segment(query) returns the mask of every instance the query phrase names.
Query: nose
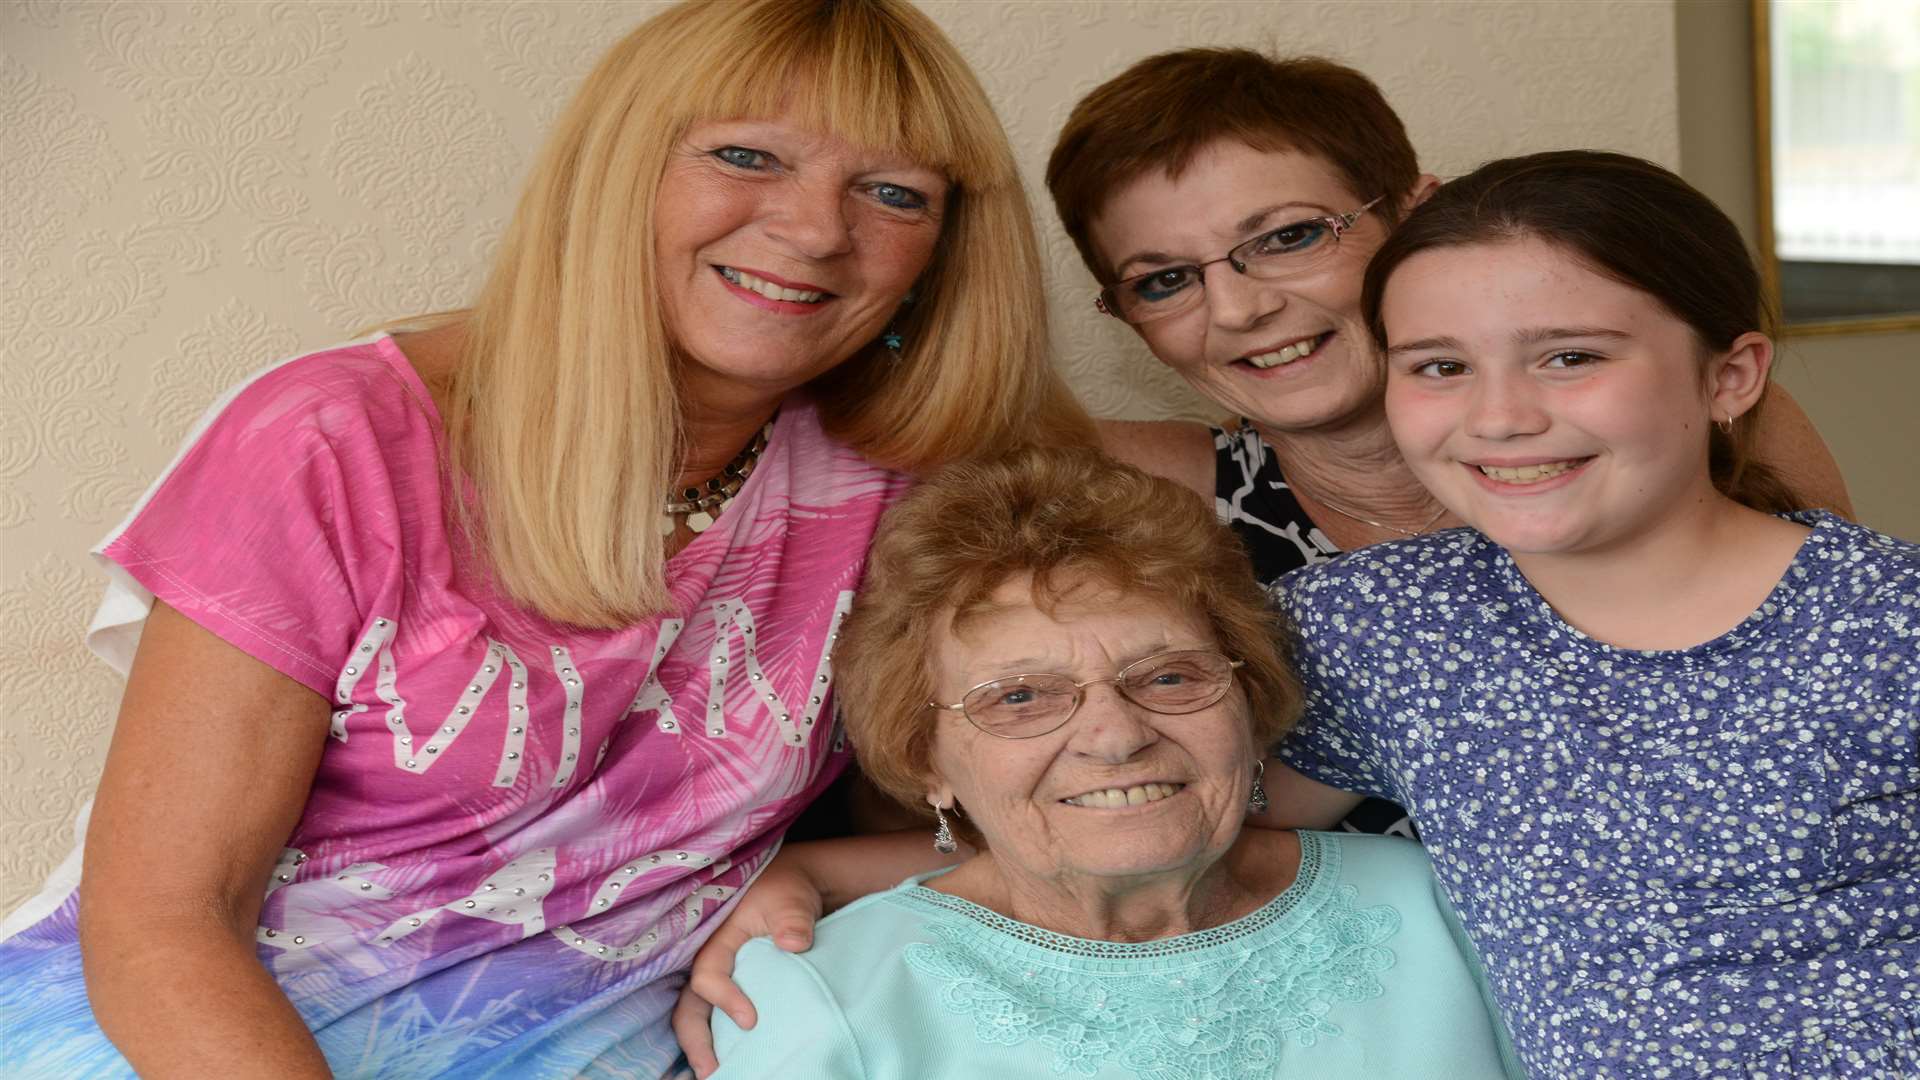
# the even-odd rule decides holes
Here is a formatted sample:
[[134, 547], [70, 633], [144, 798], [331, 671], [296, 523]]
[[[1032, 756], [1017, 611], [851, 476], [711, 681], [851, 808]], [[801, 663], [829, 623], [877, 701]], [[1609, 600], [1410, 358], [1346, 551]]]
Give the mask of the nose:
[[800, 183], [789, 186], [769, 222], [768, 233], [773, 239], [790, 247], [796, 254], [809, 259], [823, 259], [846, 253], [852, 246], [852, 225], [847, 213], [847, 191], [838, 181], [831, 183]]
[[1482, 373], [1476, 377], [1471, 393], [1465, 425], [1466, 433], [1477, 438], [1500, 440], [1541, 433], [1548, 425], [1548, 419], [1539, 399], [1538, 388], [1522, 374], [1496, 371]]
[[1204, 269], [1205, 297], [1213, 324], [1225, 330], [1242, 331], [1253, 329], [1269, 316], [1283, 309], [1285, 305], [1285, 294], [1271, 285], [1236, 270], [1228, 259], [1222, 259]]
[[1106, 764], [1124, 763], [1159, 739], [1159, 733], [1151, 721], [1152, 713], [1122, 696], [1113, 680], [1084, 686], [1082, 702], [1073, 721], [1074, 726], [1072, 746], [1076, 752]]

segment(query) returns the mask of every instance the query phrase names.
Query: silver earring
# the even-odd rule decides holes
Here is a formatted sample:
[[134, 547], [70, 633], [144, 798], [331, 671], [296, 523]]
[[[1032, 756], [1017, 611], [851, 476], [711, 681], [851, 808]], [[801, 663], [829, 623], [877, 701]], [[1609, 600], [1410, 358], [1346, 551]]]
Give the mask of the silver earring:
[[1722, 421], [1717, 421], [1716, 424], [1724, 435], [1731, 437], [1733, 433], [1733, 426], [1734, 418], [1730, 411], [1726, 418]]
[[957, 843], [941, 807], [935, 803], [934, 807], [936, 814], [937, 824], [933, 839], [933, 846], [935, 851], [944, 855], [949, 855], [957, 852]]
[[1265, 813], [1269, 808], [1269, 799], [1262, 782], [1264, 775], [1264, 760], [1256, 760], [1256, 774], [1251, 787], [1248, 804], [1249, 812], [1256, 815]]

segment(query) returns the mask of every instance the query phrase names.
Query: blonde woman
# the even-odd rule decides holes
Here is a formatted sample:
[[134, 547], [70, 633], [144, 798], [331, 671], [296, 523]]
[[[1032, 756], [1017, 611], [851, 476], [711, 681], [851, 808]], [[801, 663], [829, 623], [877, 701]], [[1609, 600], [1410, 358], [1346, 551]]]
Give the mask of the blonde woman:
[[0, 1075], [192, 1076], [662, 1075], [678, 1057], [666, 1016], [691, 955], [797, 814], [849, 761], [832, 706], [831, 649], [877, 518], [916, 470], [1035, 431], [1081, 442], [1091, 430], [1047, 369], [1035, 241], [1009, 149], [982, 90], [929, 20], [895, 0], [695, 2], [665, 11], [617, 45], [588, 77], [538, 162], [487, 284], [470, 311], [276, 364], [230, 395], [100, 552], [114, 578], [92, 644], [131, 672], [86, 842], [81, 883], [50, 886], [0, 945]]

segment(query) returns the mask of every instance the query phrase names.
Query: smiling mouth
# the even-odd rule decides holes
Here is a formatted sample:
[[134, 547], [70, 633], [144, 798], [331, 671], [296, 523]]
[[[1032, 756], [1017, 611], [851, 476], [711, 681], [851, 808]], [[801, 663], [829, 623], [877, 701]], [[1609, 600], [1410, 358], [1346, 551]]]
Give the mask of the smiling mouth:
[[1239, 362], [1244, 362], [1258, 369], [1264, 370], [1291, 363], [1315, 352], [1334, 335], [1332, 330], [1319, 335], [1294, 342], [1273, 351], [1241, 357]]
[[1592, 460], [1591, 456], [1512, 467], [1481, 465], [1474, 466], [1485, 476], [1503, 483], [1522, 485], [1539, 483], [1564, 474], [1582, 466]]
[[787, 288], [765, 280], [743, 271], [727, 266], [715, 266], [720, 275], [731, 284], [756, 293], [771, 300], [809, 304], [818, 303], [832, 294], [822, 291], [810, 291]]
[[1118, 808], [1160, 801], [1184, 789], [1185, 784], [1171, 784], [1154, 782], [1125, 788], [1112, 788], [1093, 790], [1061, 801], [1069, 805], [1091, 808]]

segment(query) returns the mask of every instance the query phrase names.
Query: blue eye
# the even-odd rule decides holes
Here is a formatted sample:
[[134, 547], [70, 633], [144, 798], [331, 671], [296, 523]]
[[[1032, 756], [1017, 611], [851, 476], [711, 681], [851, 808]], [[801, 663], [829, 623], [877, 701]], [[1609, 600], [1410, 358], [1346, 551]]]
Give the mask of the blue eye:
[[1127, 283], [1130, 290], [1139, 301], [1154, 303], [1169, 299], [1195, 282], [1200, 275], [1196, 267], [1175, 267], [1139, 276]]
[[926, 197], [916, 190], [899, 185], [886, 183], [872, 185], [869, 190], [877, 200], [888, 206], [900, 209], [924, 209], [929, 205]]
[[1313, 248], [1330, 233], [1329, 227], [1322, 221], [1314, 219], [1284, 226], [1259, 236], [1249, 246], [1245, 253], [1249, 257], [1258, 257], [1298, 253]]
[[726, 163], [738, 168], [757, 171], [770, 167], [773, 160], [770, 154], [758, 150], [737, 146], [725, 146], [711, 152], [713, 156]]
[[1032, 703], [1037, 696], [1033, 690], [1024, 688], [1016, 688], [1008, 691], [996, 699], [992, 704], [1010, 706], [1019, 706]]

